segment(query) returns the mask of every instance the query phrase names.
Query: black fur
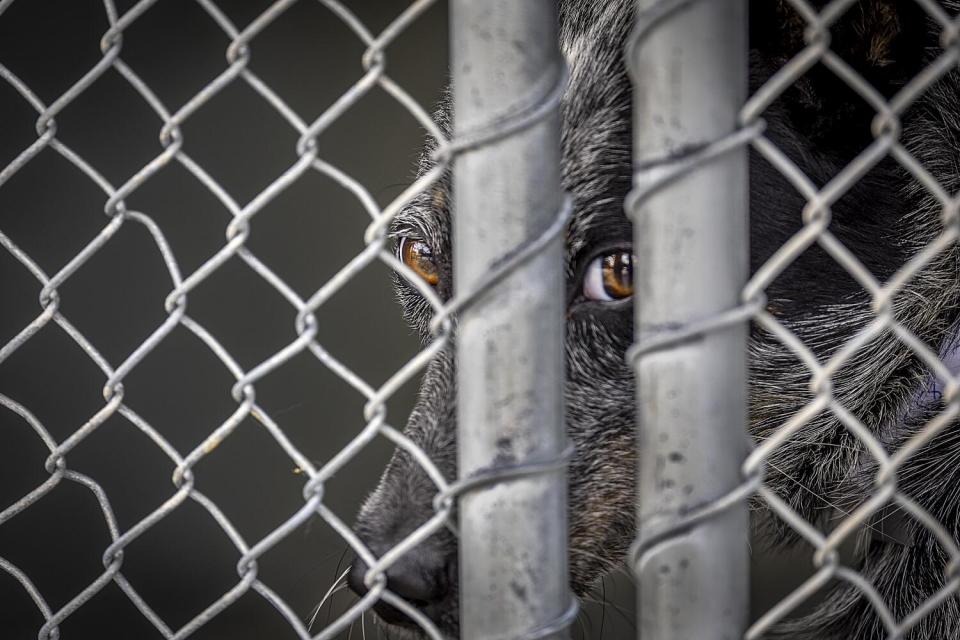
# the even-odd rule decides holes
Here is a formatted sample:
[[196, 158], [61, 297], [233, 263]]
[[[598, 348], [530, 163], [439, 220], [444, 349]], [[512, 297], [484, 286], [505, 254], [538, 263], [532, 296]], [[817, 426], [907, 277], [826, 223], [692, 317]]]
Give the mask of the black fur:
[[[568, 298], [566, 420], [577, 454], [570, 467], [571, 584], [581, 596], [623, 559], [635, 533], [634, 377], [623, 359], [633, 334], [631, 302], [600, 303], [583, 298], [581, 278], [586, 265], [598, 255], [631, 245], [632, 229], [622, 210], [631, 181], [631, 88], [622, 63], [623, 44], [633, 20], [633, 0], [560, 0], [561, 42], [571, 68], [571, 82], [562, 106], [564, 186], [573, 197], [576, 212], [567, 233]], [[939, 207], [929, 193], [892, 160], [885, 160], [860, 181], [833, 208], [832, 231], [882, 282], [941, 231]], [[871, 109], [827, 70], [819, 67], [809, 72], [766, 112], [767, 134], [818, 186], [826, 183], [870, 143]], [[865, 448], [831, 415], [824, 413], [778, 450], [767, 473], [767, 484], [809, 521], [828, 527], [832, 504], [850, 512], [871, 493], [876, 468]], [[940, 408], [913, 405], [929, 374], [920, 360], [890, 332], [870, 342], [834, 379], [835, 397], [894, 451]], [[835, 261], [814, 246], [769, 287], [769, 309], [824, 360], [872, 318], [869, 296]], [[861, 0], [833, 27], [833, 48], [885, 95], [892, 95], [938, 53], [938, 29], [912, 2]], [[858, 561], [899, 621], [940, 587], [947, 557], [929, 533], [908, 518], [904, 525], [907, 545], [874, 538]], [[902, 141], [952, 194], [960, 188], [960, 76], [953, 70], [905, 114]], [[434, 487], [407, 454], [398, 453], [361, 511], [356, 529], [378, 554], [431, 516]], [[808, 371], [770, 335], [755, 329], [751, 339], [751, 430], [758, 440], [770, 435], [810, 399]], [[937, 351], [959, 318], [958, 253], [954, 246], [910, 282], [894, 303], [897, 318]], [[951, 426], [902, 469], [899, 487], [939, 519], [953, 536], [960, 534], [959, 431]], [[406, 431], [451, 479], [456, 476], [455, 363], [447, 351], [429, 366]], [[800, 225], [804, 199], [766, 162], [751, 156], [752, 268], [757, 269]], [[832, 640], [885, 637], [881, 624], [866, 600], [848, 585], [838, 584], [813, 614], [780, 626], [776, 637]], [[756, 89], [803, 45], [803, 24], [783, 0], [751, 1], [751, 88]], [[392, 234], [430, 243], [441, 271], [440, 296], [451, 295], [448, 181], [400, 214]], [[447, 532], [434, 536], [407, 562], [445, 571], [441, 592], [422, 606], [446, 634], [457, 636], [456, 541]], [[960, 602], [952, 596], [908, 634], [913, 639], [960, 637]], [[429, 308], [412, 287], [399, 280], [396, 286], [408, 320], [428, 340]], [[772, 545], [794, 544], [798, 536], [775, 517], [761, 516], [763, 538]], [[389, 626], [390, 637], [415, 637], [417, 633]], [[449, 130], [449, 108], [444, 105], [437, 115]], [[956, 0], [944, 1], [950, 11], [960, 8]]]

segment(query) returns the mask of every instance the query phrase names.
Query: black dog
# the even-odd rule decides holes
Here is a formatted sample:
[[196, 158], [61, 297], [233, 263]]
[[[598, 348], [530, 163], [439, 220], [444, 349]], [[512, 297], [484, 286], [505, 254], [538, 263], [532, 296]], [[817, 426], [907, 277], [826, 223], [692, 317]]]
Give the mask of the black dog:
[[[623, 46], [633, 22], [634, 0], [561, 0], [561, 43], [571, 69], [571, 81], [562, 106], [564, 186], [574, 199], [575, 213], [567, 233], [566, 271], [568, 287], [566, 423], [577, 453], [570, 467], [570, 560], [572, 588], [581, 596], [623, 559], [635, 534], [635, 446], [634, 377], [623, 356], [632, 341], [631, 227], [623, 212], [623, 200], [631, 184], [631, 88], [623, 64]], [[831, 231], [883, 282], [942, 231], [940, 207], [931, 195], [895, 161], [887, 159], [866, 175], [833, 207]], [[808, 72], [764, 114], [768, 135], [816, 184], [823, 186], [871, 142], [872, 109], [828, 70], [819, 66]], [[871, 494], [876, 468], [871, 456], [831, 413], [823, 413], [792, 438], [771, 460], [766, 483], [806, 519], [825, 527], [839, 513], [824, 508], [827, 503], [849, 513]], [[834, 396], [891, 450], [896, 451], [942, 407], [926, 366], [889, 331], [864, 346], [834, 380]], [[912, 1], [860, 0], [832, 27], [832, 48], [886, 97], [894, 94], [939, 53], [939, 28]], [[824, 360], [874, 317], [866, 291], [824, 251], [813, 247], [768, 288], [769, 310]], [[902, 517], [897, 541], [880, 536], [867, 540], [857, 568], [872, 581], [899, 621], [943, 585], [947, 556], [929, 532], [910, 518]], [[960, 188], [960, 74], [953, 70], [905, 113], [901, 141], [951, 194]], [[433, 485], [407, 455], [398, 452], [360, 513], [357, 530], [375, 553], [383, 552], [432, 515]], [[810, 400], [809, 371], [775, 338], [755, 328], [751, 341], [751, 429], [757, 441], [769, 436]], [[389, 570], [389, 587], [422, 610], [448, 635], [457, 636], [457, 541], [447, 532], [435, 535]], [[894, 302], [896, 317], [935, 350], [947, 351], [959, 317], [958, 251], [953, 245], [910, 281]], [[448, 299], [451, 293], [450, 225], [447, 181], [403, 212], [393, 227], [400, 256]], [[950, 426], [903, 467], [897, 486], [931, 512], [954, 537], [960, 532], [960, 431]], [[455, 363], [449, 350], [430, 364], [406, 431], [451, 479], [456, 476]], [[751, 158], [752, 268], [757, 270], [800, 225], [805, 201], [772, 166], [756, 155]], [[805, 24], [784, 0], [756, 0], [751, 3], [751, 87], [757, 89], [802, 47]], [[820, 639], [880, 638], [886, 635], [870, 604], [855, 588], [840, 582], [812, 615], [781, 625], [777, 637]], [[960, 602], [952, 595], [913, 629], [910, 638], [960, 638]], [[429, 308], [413, 288], [398, 279], [397, 287], [408, 321], [428, 340]], [[399, 612], [381, 603], [377, 608], [389, 637], [421, 637]], [[774, 545], [793, 544], [798, 536], [774, 516], [760, 514], [764, 538]], [[359, 562], [350, 576], [353, 588], [362, 593], [363, 565]], [[440, 121], [448, 126], [449, 107], [440, 109]], [[960, 8], [957, 0], [947, 0], [948, 11]]]

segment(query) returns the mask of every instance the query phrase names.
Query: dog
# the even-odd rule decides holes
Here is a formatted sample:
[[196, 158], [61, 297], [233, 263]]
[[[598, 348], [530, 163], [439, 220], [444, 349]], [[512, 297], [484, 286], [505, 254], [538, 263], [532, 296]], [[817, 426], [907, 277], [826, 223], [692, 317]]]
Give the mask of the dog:
[[[570, 586], [581, 597], [605, 574], [620, 566], [636, 533], [635, 379], [624, 355], [633, 340], [632, 229], [622, 207], [631, 185], [631, 88], [622, 54], [635, 18], [635, 0], [559, 0], [560, 40], [571, 73], [561, 106], [563, 187], [573, 199], [574, 213], [566, 233], [566, 425], [576, 453], [569, 466]], [[889, 157], [866, 174], [832, 207], [831, 231], [883, 283], [942, 232], [941, 205], [905, 168]], [[878, 467], [871, 455], [831, 412], [823, 412], [797, 433], [770, 458], [765, 483], [806, 520], [826, 529], [870, 497]], [[872, 109], [829, 70], [819, 65], [803, 75], [764, 114], [767, 135], [818, 187], [826, 184], [871, 143]], [[870, 429], [888, 451], [896, 451], [942, 408], [942, 387], [922, 361], [889, 330], [866, 343], [833, 378], [833, 396]], [[825, 252], [814, 245], [767, 288], [768, 310], [824, 361], [876, 316], [867, 291]], [[939, 28], [913, 1], [859, 0], [831, 27], [832, 48], [884, 96], [891, 97], [939, 53]], [[943, 586], [948, 556], [928, 529], [900, 513], [896, 536], [863, 534], [855, 568], [869, 580], [899, 621]], [[355, 529], [374, 554], [380, 555], [431, 516], [435, 487], [408, 454], [398, 450], [359, 513]], [[960, 73], [954, 70], [934, 85], [903, 115], [900, 141], [951, 195], [960, 189]], [[809, 371], [772, 335], [754, 326], [750, 338], [750, 432], [757, 442], [770, 436], [811, 399]], [[892, 303], [896, 319], [950, 361], [960, 311], [960, 252], [952, 244], [907, 283]], [[388, 588], [414, 605], [449, 637], [458, 637], [457, 541], [446, 529], [419, 545], [388, 570]], [[391, 226], [399, 257], [448, 300], [452, 294], [449, 175], [407, 207]], [[960, 433], [952, 424], [903, 465], [897, 486], [936, 518], [955, 539], [960, 533]], [[456, 365], [452, 346], [438, 355], [426, 369], [416, 405], [405, 430], [448, 478], [456, 478]], [[750, 155], [751, 267], [755, 272], [800, 226], [805, 200], [766, 160]], [[780, 623], [768, 637], [817, 640], [875, 639], [887, 636], [879, 617], [858, 588], [839, 581], [809, 614]], [[753, 0], [750, 4], [750, 87], [755, 91], [803, 47], [806, 24], [785, 0]], [[919, 621], [908, 638], [960, 638], [960, 600], [951, 595]], [[407, 320], [428, 343], [431, 310], [416, 289], [398, 277], [395, 286]], [[757, 503], [757, 536], [775, 549], [797, 544], [799, 535]], [[388, 638], [421, 638], [414, 622], [382, 602], [374, 607]], [[365, 565], [357, 559], [348, 578], [352, 589], [362, 596]], [[452, 116], [448, 102], [438, 110], [437, 120], [448, 133]], [[950, 13], [960, 9], [958, 0], [941, 0]], [[420, 168], [428, 168], [429, 147]]]

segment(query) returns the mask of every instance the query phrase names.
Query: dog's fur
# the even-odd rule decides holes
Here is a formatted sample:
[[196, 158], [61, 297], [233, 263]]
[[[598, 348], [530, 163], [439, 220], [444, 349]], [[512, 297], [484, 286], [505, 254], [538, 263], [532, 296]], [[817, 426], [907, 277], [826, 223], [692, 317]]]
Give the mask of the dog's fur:
[[[634, 378], [623, 357], [633, 335], [631, 302], [601, 303], [583, 298], [581, 276], [590, 260], [614, 248], [630, 248], [633, 231], [623, 212], [623, 199], [631, 185], [631, 87], [623, 66], [622, 48], [633, 21], [634, 0], [560, 0], [561, 43], [572, 73], [562, 107], [564, 188], [573, 196], [576, 211], [567, 233], [568, 324], [567, 329], [566, 425], [577, 453], [569, 469], [571, 585], [581, 596], [623, 559], [635, 534]], [[885, 160], [834, 205], [831, 231], [883, 282], [941, 231], [940, 207], [931, 195], [893, 160]], [[825, 68], [811, 69], [764, 114], [768, 135], [817, 185], [824, 185], [870, 143], [871, 108]], [[825, 527], [836, 514], [828, 504], [850, 512], [872, 492], [876, 466], [871, 456], [832, 414], [824, 412], [775, 453], [765, 481], [805, 519]], [[941, 407], [916, 398], [930, 378], [926, 366], [889, 331], [867, 344], [834, 379], [834, 396], [894, 452]], [[868, 294], [833, 259], [814, 246], [768, 288], [769, 309], [824, 360], [873, 317]], [[938, 29], [911, 1], [861, 0], [833, 27], [833, 49], [889, 97], [938, 54]], [[857, 564], [900, 620], [942, 586], [947, 557], [928, 530], [906, 517], [898, 542], [878, 536], [867, 543]], [[902, 142], [951, 194], [960, 186], [960, 77], [955, 70], [926, 93], [904, 116]], [[755, 328], [751, 338], [751, 430], [757, 441], [767, 437], [809, 401], [809, 372], [775, 338]], [[435, 489], [413, 460], [398, 452], [360, 513], [357, 530], [378, 554], [429, 517]], [[897, 318], [935, 350], [940, 349], [958, 320], [958, 250], [950, 247], [909, 283], [894, 303]], [[902, 468], [898, 487], [931, 512], [955, 538], [960, 532], [960, 431], [951, 426]], [[451, 479], [456, 476], [455, 363], [449, 350], [430, 363], [406, 431]], [[800, 225], [804, 199], [763, 159], [751, 156], [752, 268], [757, 269]], [[854, 587], [840, 582], [812, 615], [780, 625], [775, 637], [822, 640], [884, 637], [883, 627], [866, 599]], [[803, 22], [783, 0], [754, 0], [751, 4], [751, 88], [755, 90], [803, 46]], [[447, 180], [399, 215], [392, 234], [430, 243], [442, 274], [437, 291], [447, 299], [451, 292], [450, 230]], [[446, 531], [430, 539], [402, 563], [440, 563], [448, 576], [435, 600], [418, 604], [447, 634], [457, 636], [456, 541]], [[916, 626], [910, 639], [960, 637], [960, 602], [952, 596]], [[399, 279], [396, 286], [408, 320], [427, 341], [430, 309], [414, 289]], [[759, 517], [764, 538], [775, 546], [795, 543], [798, 536], [771, 514]], [[449, 129], [449, 105], [439, 110], [441, 123]], [[947, 10], [960, 9], [958, 0], [944, 0]]]

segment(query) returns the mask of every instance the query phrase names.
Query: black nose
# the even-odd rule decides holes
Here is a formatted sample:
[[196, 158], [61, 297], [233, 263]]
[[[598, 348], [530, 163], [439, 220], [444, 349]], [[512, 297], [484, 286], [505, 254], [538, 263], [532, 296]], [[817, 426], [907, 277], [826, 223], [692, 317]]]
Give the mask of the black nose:
[[[396, 595], [403, 599], [435, 622], [439, 622], [440, 616], [449, 609], [450, 600], [455, 593], [457, 559], [455, 554], [445, 554], [427, 545], [422, 544], [403, 556], [387, 570], [387, 588]], [[369, 567], [357, 557], [353, 562], [348, 578], [348, 584], [357, 595], [362, 596], [368, 592], [363, 579]], [[373, 607], [377, 614], [388, 624], [414, 625], [413, 621], [395, 607], [381, 601]]]

